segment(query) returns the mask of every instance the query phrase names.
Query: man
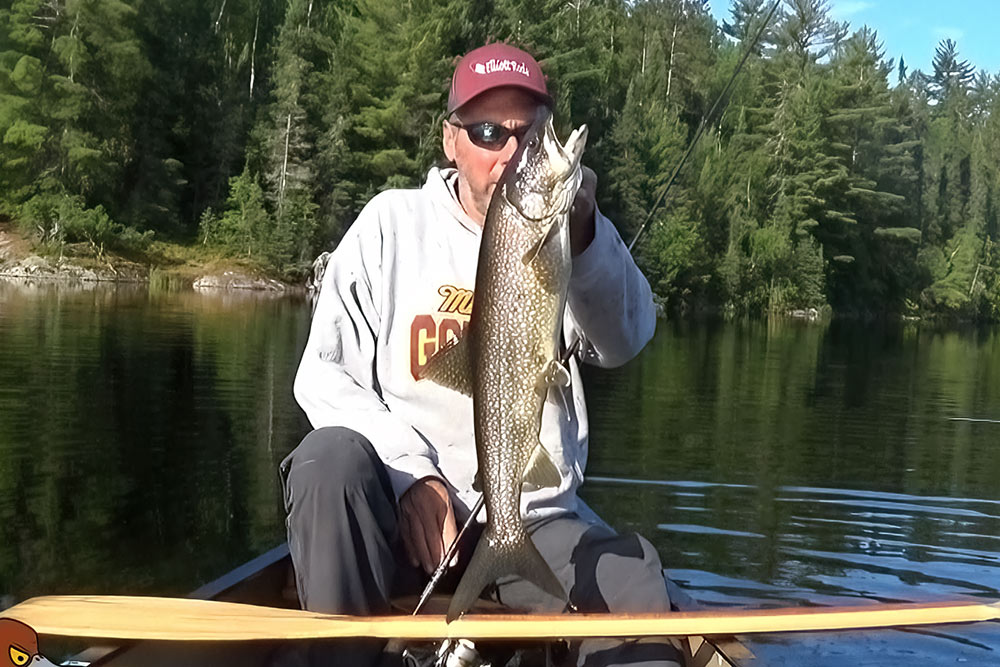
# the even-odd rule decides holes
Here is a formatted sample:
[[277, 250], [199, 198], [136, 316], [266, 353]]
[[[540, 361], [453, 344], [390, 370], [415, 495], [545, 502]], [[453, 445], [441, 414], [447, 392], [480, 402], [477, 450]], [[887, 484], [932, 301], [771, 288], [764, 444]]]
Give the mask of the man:
[[[430, 170], [423, 188], [382, 192], [365, 207], [331, 257], [295, 384], [295, 395], [315, 429], [282, 463], [290, 545], [302, 605], [314, 611], [362, 614], [388, 613], [390, 595], [418, 587], [438, 565], [478, 497], [472, 485], [477, 468], [471, 399], [418, 377], [429, 357], [468, 326], [480, 239], [493, 189], [541, 104], [552, 105], [541, 70], [530, 54], [500, 43], [470, 51], [455, 68], [443, 130], [443, 151], [456, 168]], [[522, 513], [532, 539], [569, 594], [580, 611], [665, 611], [670, 608], [659, 560], [651, 544], [636, 536], [617, 536], [576, 495], [586, 463], [588, 426], [581, 379], [575, 357], [570, 362], [571, 384], [566, 402], [544, 406], [541, 441], [554, 456], [562, 478], [560, 486], [523, 492]], [[564, 327], [564, 340], [583, 339], [580, 359], [603, 366], [620, 365], [637, 354], [653, 334], [655, 319], [650, 289], [612, 225], [595, 207], [595, 174], [588, 168], [571, 212], [572, 275]], [[578, 651], [580, 664], [632, 664], [671, 657], [669, 647], [631, 644], [602, 655], [603, 645], [592, 642]], [[509, 577], [498, 582], [496, 597], [510, 606], [547, 611], [562, 611], [564, 604], [525, 581]]]

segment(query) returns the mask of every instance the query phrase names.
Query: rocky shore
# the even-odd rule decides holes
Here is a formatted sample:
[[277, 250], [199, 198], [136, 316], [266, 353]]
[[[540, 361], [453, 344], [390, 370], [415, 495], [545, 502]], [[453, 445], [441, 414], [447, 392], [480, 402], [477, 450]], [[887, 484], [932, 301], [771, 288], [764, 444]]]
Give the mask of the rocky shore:
[[176, 285], [188, 285], [197, 290], [245, 290], [275, 292], [300, 291], [301, 287], [262, 275], [255, 271], [201, 266], [187, 262], [163, 266], [137, 262], [117, 256], [109, 256], [99, 259], [84, 249], [69, 247], [57, 256], [43, 256], [34, 251], [32, 244], [24, 239], [7, 225], [0, 223], [0, 279], [39, 280], [73, 283], [83, 282], [90, 283], [148, 283], [153, 272]]

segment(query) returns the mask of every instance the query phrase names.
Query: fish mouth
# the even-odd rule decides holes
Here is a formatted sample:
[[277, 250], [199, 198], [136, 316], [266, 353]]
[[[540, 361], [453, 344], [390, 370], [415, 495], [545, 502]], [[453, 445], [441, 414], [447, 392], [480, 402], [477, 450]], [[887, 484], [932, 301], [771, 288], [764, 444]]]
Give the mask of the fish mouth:
[[578, 169], [584, 150], [588, 134], [587, 126], [583, 125], [573, 130], [564, 144], [558, 141], [550, 115], [545, 127], [543, 140], [549, 157], [552, 170], [564, 180], [571, 178]]
[[583, 125], [572, 131], [565, 144], [561, 144], [556, 137], [550, 118], [546, 128], [546, 143], [550, 144], [549, 157], [553, 170], [560, 182], [559, 191], [554, 208], [560, 213], [565, 213], [569, 211], [582, 181], [581, 162], [588, 134], [587, 126]]
[[573, 130], [565, 143], [562, 147], [562, 151], [570, 163], [574, 167], [580, 162], [585, 146], [588, 135], [588, 129], [585, 124]]

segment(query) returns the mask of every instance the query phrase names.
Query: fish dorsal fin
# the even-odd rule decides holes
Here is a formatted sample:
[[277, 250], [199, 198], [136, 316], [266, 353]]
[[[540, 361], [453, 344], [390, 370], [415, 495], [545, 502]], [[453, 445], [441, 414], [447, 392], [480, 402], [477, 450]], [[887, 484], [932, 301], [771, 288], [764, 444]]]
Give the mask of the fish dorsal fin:
[[468, 335], [458, 339], [450, 342], [431, 357], [424, 368], [418, 374], [420, 380], [426, 379], [472, 397], [472, 368]]
[[523, 478], [524, 483], [539, 487], [558, 487], [561, 482], [561, 474], [549, 453], [539, 441], [535, 447], [525, 467]]
[[531, 245], [531, 246], [522, 258], [523, 265], [528, 265], [532, 263], [541, 251], [544, 245], [553, 234], [558, 222], [558, 217], [554, 217], [543, 233], [536, 242]]

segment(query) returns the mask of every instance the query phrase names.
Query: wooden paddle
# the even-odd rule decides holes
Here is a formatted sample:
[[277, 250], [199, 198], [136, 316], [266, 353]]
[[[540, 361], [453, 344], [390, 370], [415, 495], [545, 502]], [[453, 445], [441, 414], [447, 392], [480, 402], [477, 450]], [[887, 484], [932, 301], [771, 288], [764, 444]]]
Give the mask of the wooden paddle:
[[916, 604], [883, 604], [861, 607], [797, 608], [749, 610], [720, 610], [643, 615], [576, 614], [547, 615], [469, 615], [448, 625], [441, 615], [410, 616], [355, 617], [214, 601], [168, 598], [116, 596], [50, 596], [30, 599], [1, 613], [0, 617], [14, 618], [30, 625], [40, 634], [107, 639], [140, 640], [215, 641], [361, 637], [423, 639], [456, 638], [483, 639], [547, 639], [552, 638], [716, 635], [871, 628], [1000, 620], [1000, 603], [946, 602]]

